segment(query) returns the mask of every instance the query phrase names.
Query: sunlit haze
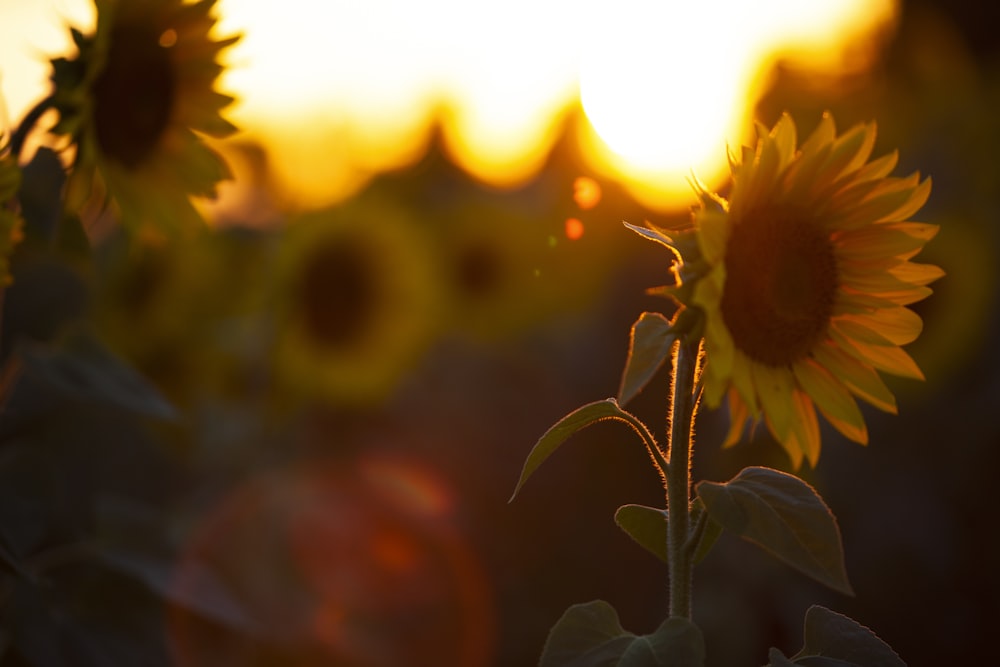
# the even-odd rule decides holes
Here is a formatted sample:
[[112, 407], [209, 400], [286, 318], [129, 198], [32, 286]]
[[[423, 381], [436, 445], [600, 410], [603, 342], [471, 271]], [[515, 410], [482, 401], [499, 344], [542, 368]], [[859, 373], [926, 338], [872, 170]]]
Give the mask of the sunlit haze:
[[[780, 57], [827, 74], [866, 66], [873, 56], [872, 34], [895, 21], [898, 0], [767, 0], [750, 4], [733, 0], [582, 2], [566, 0], [427, 0], [418, 4], [405, 0], [219, 0], [220, 36], [240, 31], [245, 38], [230, 51], [222, 88], [241, 100], [228, 114], [243, 130], [239, 139], [259, 141], [267, 151], [280, 192], [298, 206], [336, 201], [359, 189], [373, 173], [410, 164], [424, 152], [435, 119], [441, 119], [446, 147], [455, 161], [475, 178], [500, 187], [523, 183], [539, 171], [571, 108], [580, 101], [587, 121], [577, 135], [591, 169], [625, 183], [644, 204], [657, 208], [687, 207], [692, 197], [687, 180], [692, 173], [711, 187], [724, 178], [726, 148], [743, 140], [770, 66]], [[0, 33], [0, 74], [10, 122], [16, 122], [47, 89], [47, 58], [68, 50], [67, 22], [87, 29], [94, 21], [87, 0], [52, 0], [34, 3], [0, 0], [4, 18]]]

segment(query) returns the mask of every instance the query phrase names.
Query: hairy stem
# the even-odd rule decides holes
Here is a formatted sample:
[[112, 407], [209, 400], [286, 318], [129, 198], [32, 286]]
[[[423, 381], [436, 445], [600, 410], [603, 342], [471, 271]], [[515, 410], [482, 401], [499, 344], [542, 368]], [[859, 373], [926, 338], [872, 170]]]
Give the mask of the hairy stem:
[[691, 448], [693, 443], [692, 430], [697, 403], [695, 383], [699, 343], [682, 337], [674, 347], [673, 381], [670, 396], [667, 495], [668, 529], [667, 547], [670, 582], [669, 616], [690, 619], [693, 561], [691, 549], [686, 548], [690, 530]]

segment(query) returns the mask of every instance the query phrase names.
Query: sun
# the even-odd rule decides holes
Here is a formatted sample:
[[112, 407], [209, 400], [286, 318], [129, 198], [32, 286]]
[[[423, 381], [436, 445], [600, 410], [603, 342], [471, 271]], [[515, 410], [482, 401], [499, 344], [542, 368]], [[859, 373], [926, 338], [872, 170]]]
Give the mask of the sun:
[[684, 208], [696, 200], [689, 184], [692, 174], [710, 187], [717, 187], [727, 176], [726, 147], [738, 145], [752, 126], [754, 107], [776, 58], [790, 59], [821, 71], [835, 72], [864, 65], [864, 58], [873, 56], [873, 45], [863, 39], [895, 17], [896, 5], [890, 0], [866, 3], [861, 0], [816, 0], [807, 4], [781, 0], [748, 3], [729, 0], [704, 0], [700, 2], [655, 2], [647, 0], [623, 0], [589, 14], [579, 72], [580, 100], [589, 124], [582, 133], [583, 146], [598, 168], [624, 181], [636, 197], [653, 208]]

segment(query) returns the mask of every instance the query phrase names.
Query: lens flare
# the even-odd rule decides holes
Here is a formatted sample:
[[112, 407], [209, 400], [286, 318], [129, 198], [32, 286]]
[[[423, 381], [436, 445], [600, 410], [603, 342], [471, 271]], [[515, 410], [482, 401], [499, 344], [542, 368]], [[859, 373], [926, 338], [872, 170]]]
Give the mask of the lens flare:
[[[314, 655], [313, 664], [389, 665], [420, 664], [485, 666], [491, 663], [495, 622], [491, 592], [479, 561], [448, 513], [451, 491], [424, 465], [401, 458], [371, 457], [356, 464], [313, 462], [273, 472], [240, 486], [208, 513], [184, 549], [177, 567], [171, 599], [182, 603], [171, 608], [168, 629], [176, 664], [193, 667], [207, 664], [205, 655], [234, 664], [249, 664], [264, 654], [268, 664], [291, 664], [293, 655]], [[219, 624], [235, 632], [219, 633]]]

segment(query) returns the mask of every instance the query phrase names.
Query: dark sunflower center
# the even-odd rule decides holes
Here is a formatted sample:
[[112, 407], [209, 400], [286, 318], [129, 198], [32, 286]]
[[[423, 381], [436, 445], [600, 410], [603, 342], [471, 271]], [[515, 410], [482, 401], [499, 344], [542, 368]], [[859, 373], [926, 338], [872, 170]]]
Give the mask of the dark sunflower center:
[[485, 298], [494, 292], [501, 280], [502, 275], [502, 263], [497, 251], [486, 243], [473, 243], [462, 250], [455, 268], [455, 277], [462, 295], [472, 298]]
[[377, 294], [377, 280], [370, 262], [370, 254], [357, 239], [341, 239], [315, 250], [305, 262], [297, 291], [307, 333], [315, 341], [329, 347], [346, 346], [356, 342], [363, 335], [373, 316]]
[[94, 84], [94, 119], [97, 141], [102, 153], [130, 169], [138, 166], [153, 152], [170, 120], [177, 87], [176, 77], [168, 48], [160, 45], [160, 34], [150, 26], [126, 22], [115, 26], [109, 35], [110, 40], [105, 67]]
[[823, 335], [829, 323], [837, 286], [837, 272], [834, 251], [828, 236], [805, 215], [793, 210], [760, 209], [752, 211], [733, 227], [725, 253], [726, 278], [721, 303], [722, 316], [736, 346], [751, 358], [766, 365], [785, 366], [805, 357]]

